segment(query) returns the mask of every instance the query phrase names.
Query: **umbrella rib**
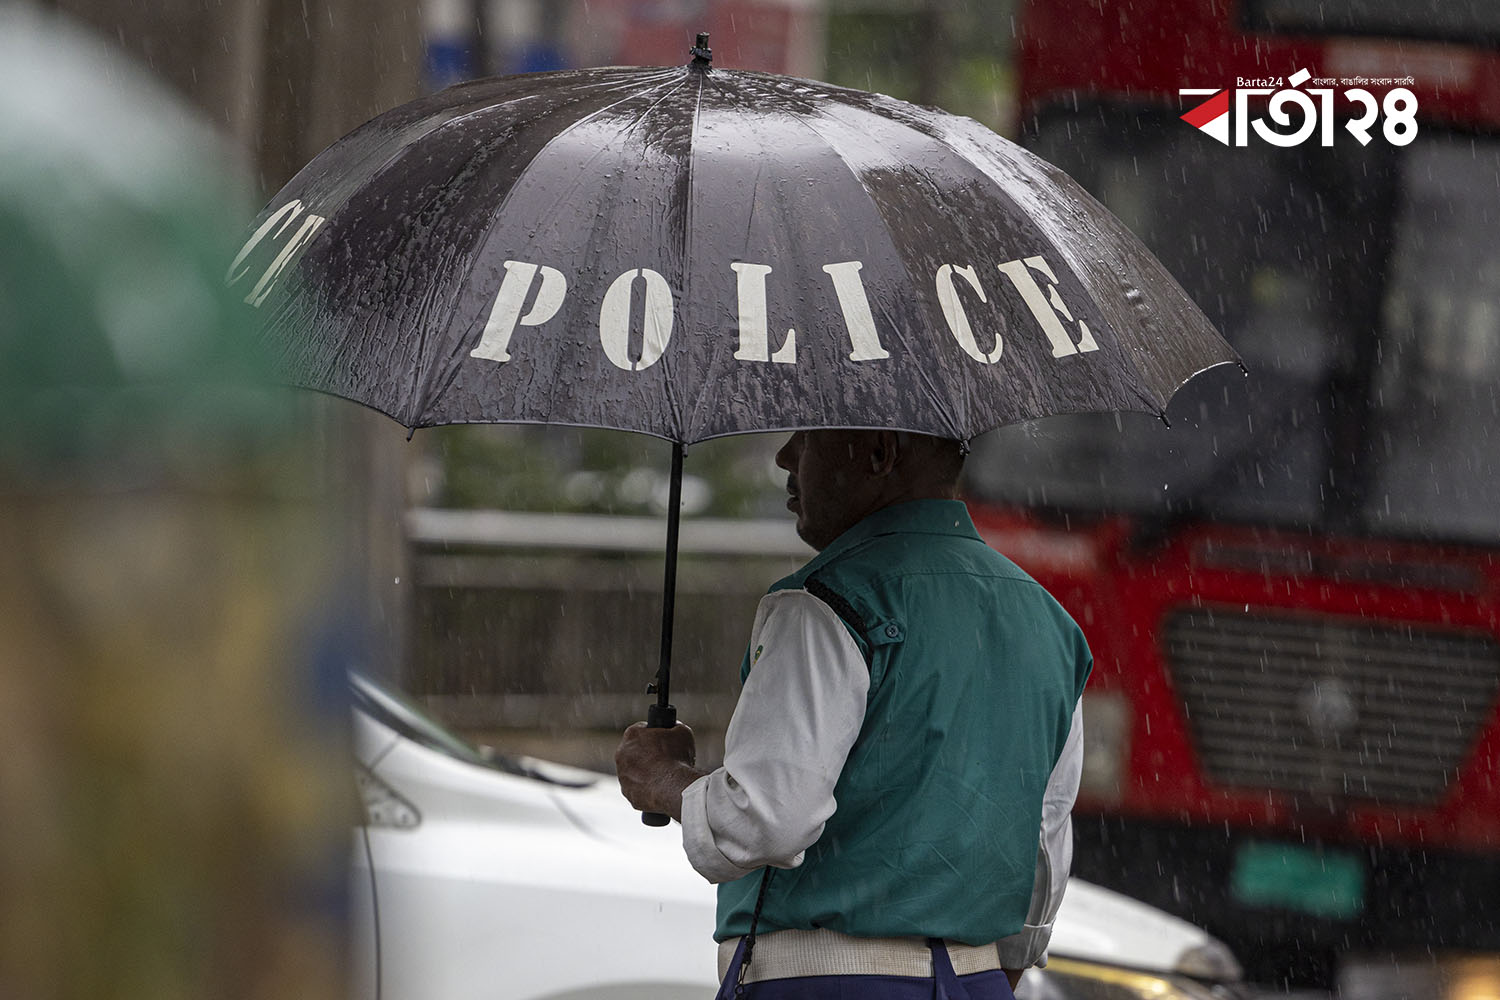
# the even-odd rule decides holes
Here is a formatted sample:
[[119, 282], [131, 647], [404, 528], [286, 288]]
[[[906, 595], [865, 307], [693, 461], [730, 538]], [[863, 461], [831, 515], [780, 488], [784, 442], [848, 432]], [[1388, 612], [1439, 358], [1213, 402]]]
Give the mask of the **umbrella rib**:
[[[701, 114], [705, 82], [710, 83], [723, 90], [710, 71], [700, 74], [698, 96], [695, 104], [689, 152], [687, 203], [683, 244], [684, 255], [683, 260], [683, 300], [685, 304], [690, 303], [686, 287], [693, 259], [689, 254], [692, 230], [694, 161]], [[696, 441], [696, 429], [699, 425], [699, 416], [708, 402], [713, 387], [709, 373], [705, 373], [692, 404], [692, 410], [686, 421], [681, 424], [680, 437], [686, 441]]]
[[[695, 102], [688, 147], [685, 209], [682, 239], [682, 300], [684, 304], [684, 324], [687, 319], [686, 310], [692, 302], [688, 287], [693, 263], [694, 203], [694, 169], [705, 82], [710, 73], [699, 73], [698, 90]], [[669, 377], [666, 383], [669, 402], [677, 428], [677, 440], [684, 441], [692, 437], [692, 430], [710, 392], [710, 380], [706, 377], [702, 378], [689, 415], [683, 420], [684, 406], [680, 405], [674, 390], [675, 380]]]
[[660, 98], [646, 108], [621, 131], [632, 131], [643, 122], [647, 116], [658, 107], [679, 87], [686, 83], [686, 79], [679, 79], [673, 87], [662, 94]]
[[[706, 71], [698, 74], [699, 78], [687, 154], [686, 192], [682, 241], [682, 300], [684, 304], [684, 323], [687, 319], [686, 310], [693, 301], [688, 288], [693, 263], [694, 207], [694, 174], [695, 154], [701, 115], [705, 80], [708, 75]], [[676, 381], [669, 375], [666, 382], [667, 397], [677, 429], [677, 441], [689, 437], [689, 426], [701, 408], [708, 391], [709, 380], [703, 378], [690, 419], [683, 421], [684, 408], [676, 390]]]

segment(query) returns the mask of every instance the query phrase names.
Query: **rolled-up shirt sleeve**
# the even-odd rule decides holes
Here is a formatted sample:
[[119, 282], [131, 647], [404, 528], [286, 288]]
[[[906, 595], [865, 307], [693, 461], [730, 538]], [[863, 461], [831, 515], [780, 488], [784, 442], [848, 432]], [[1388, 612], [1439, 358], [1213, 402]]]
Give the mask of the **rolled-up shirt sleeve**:
[[697, 872], [713, 883], [737, 880], [765, 865], [791, 869], [801, 864], [806, 849], [816, 841], [835, 809], [834, 788], [864, 720], [870, 675], [860, 650], [838, 616], [825, 603], [800, 589], [768, 594], [759, 605], [751, 635], [752, 666], [726, 732], [724, 765], [683, 790], [682, 833], [686, 853]]
[[1003, 968], [1024, 969], [1034, 965], [1045, 965], [1053, 925], [1062, 900], [1071, 868], [1073, 849], [1071, 811], [1078, 792], [1083, 762], [1082, 706], [1081, 698], [1074, 710], [1068, 736], [1061, 754], [1051, 774], [1044, 794], [1042, 819], [1031, 903], [1023, 931], [998, 941], [999, 956]]

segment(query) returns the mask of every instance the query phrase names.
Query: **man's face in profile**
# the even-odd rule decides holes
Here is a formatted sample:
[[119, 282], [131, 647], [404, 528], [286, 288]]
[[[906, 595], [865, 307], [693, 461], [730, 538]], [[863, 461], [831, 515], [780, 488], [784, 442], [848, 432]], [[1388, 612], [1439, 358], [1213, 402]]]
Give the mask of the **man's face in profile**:
[[798, 535], [812, 547], [820, 551], [867, 513], [873, 480], [870, 457], [878, 442], [877, 433], [870, 431], [814, 430], [795, 432], [775, 456], [777, 465], [788, 472], [788, 508], [796, 514]]

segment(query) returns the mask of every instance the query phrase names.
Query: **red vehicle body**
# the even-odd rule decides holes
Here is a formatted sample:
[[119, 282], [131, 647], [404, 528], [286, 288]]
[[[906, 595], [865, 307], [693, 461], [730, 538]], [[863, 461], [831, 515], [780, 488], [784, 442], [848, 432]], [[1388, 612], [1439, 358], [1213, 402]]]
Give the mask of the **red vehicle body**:
[[[1483, 5], [1453, 4], [1449, 13], [1382, 3], [1347, 4], [1343, 22], [1312, 1], [1038, 0], [1024, 9], [1018, 45], [1023, 139], [1111, 206], [1165, 262], [1245, 358], [1248, 376], [1225, 365], [1194, 378], [1169, 407], [1170, 426], [1140, 415], [1060, 417], [981, 439], [967, 496], [982, 534], [1052, 591], [1084, 627], [1097, 661], [1085, 701], [1088, 764], [1075, 817], [1076, 873], [1188, 917], [1230, 942], [1258, 981], [1332, 986], [1340, 962], [1359, 954], [1500, 951], [1500, 137], [1500, 52], [1500, 17]], [[1217, 88], [1268, 87], [1223, 106], [1264, 121], [1299, 68], [1331, 92], [1332, 141], [1279, 146], [1247, 128], [1245, 144], [1224, 143], [1183, 120]], [[1344, 125], [1369, 104], [1344, 93], [1358, 86], [1388, 118], [1388, 94], [1403, 85], [1416, 102], [1415, 135], [1375, 123], [1363, 144]]]

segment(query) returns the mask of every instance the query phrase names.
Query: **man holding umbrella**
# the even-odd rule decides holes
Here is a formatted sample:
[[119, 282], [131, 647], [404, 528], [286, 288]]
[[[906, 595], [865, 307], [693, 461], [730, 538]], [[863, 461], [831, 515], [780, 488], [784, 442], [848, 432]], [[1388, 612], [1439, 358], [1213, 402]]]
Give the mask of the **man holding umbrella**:
[[696, 769], [690, 729], [631, 727], [616, 753], [622, 791], [636, 808], [667, 813], [682, 821], [685, 850], [698, 872], [720, 885], [717, 930], [726, 990], [743, 981], [750, 995], [772, 998], [842, 996], [854, 985], [867, 998], [936, 995], [1005, 998], [1024, 968], [1042, 961], [1071, 860], [1070, 812], [1082, 767], [1078, 701], [1092, 663], [1080, 629], [1041, 587], [980, 539], [955, 491], [963, 459], [960, 442], [902, 431], [797, 431], [779, 453], [799, 533], [820, 555], [773, 587], [758, 609], [743, 671], [744, 689], [726, 735], [725, 765], [711, 773]]

